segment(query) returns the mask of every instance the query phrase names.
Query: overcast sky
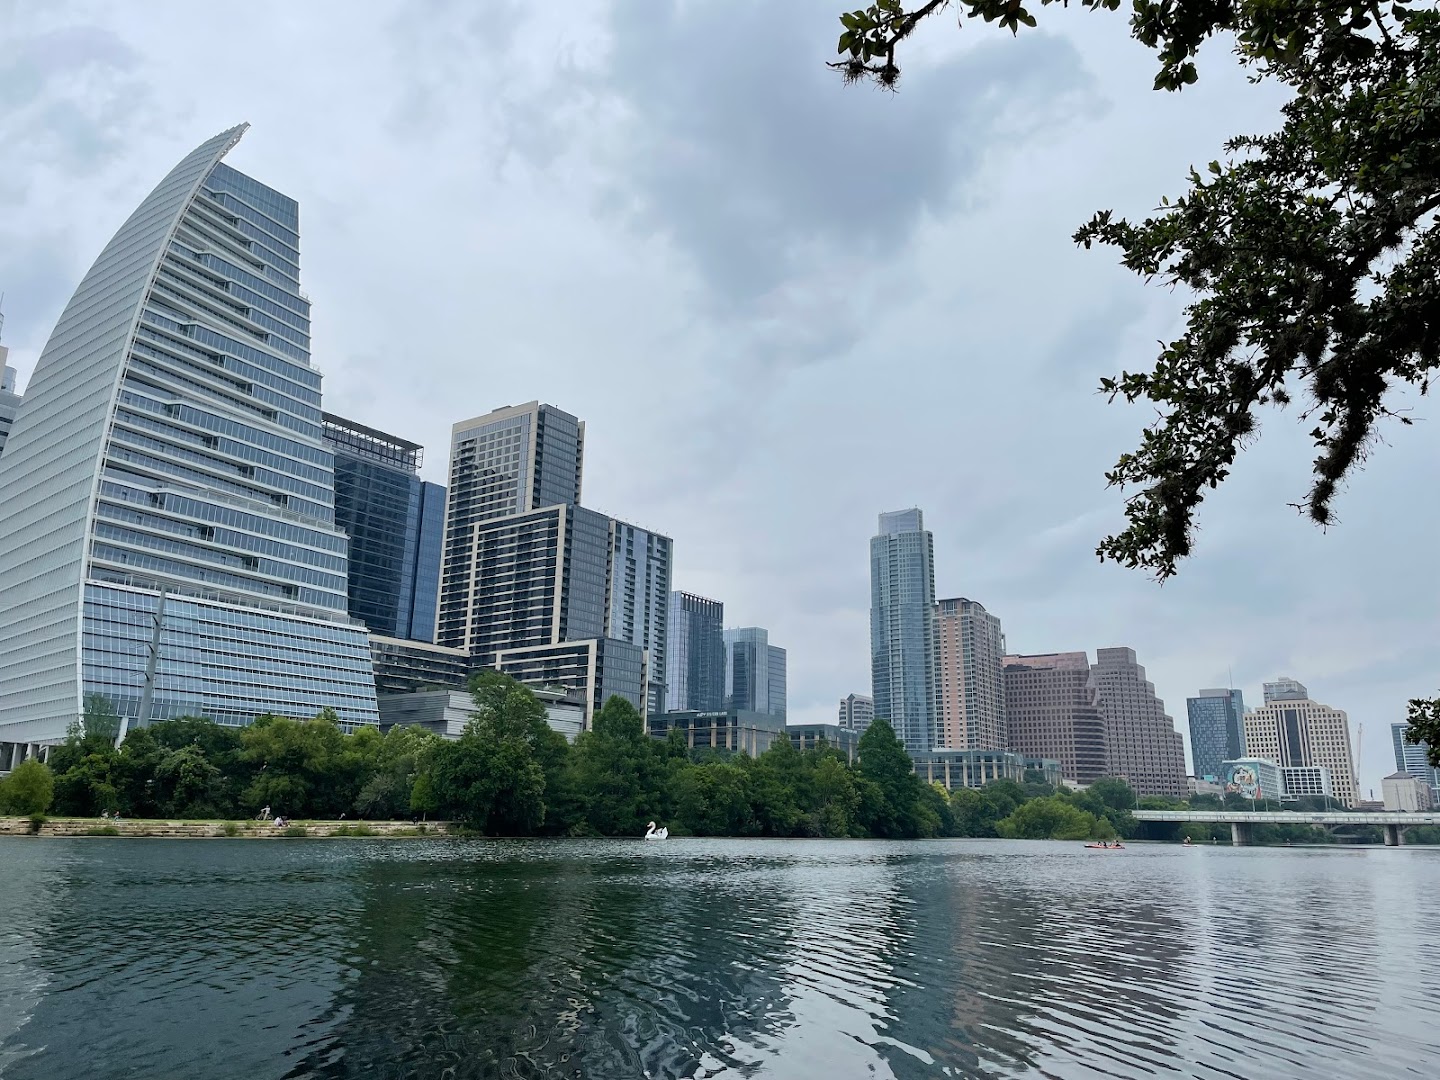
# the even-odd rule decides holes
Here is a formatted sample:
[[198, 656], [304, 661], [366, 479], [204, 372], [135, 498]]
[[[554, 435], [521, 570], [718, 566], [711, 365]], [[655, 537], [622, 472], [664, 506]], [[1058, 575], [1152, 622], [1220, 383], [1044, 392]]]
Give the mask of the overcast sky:
[[1042, 31], [1010, 35], [942, 15], [914, 39], [899, 94], [845, 86], [829, 70], [843, 0], [582, 3], [360, 2], [218, 5], [0, 0], [0, 280], [11, 360], [25, 381], [70, 292], [126, 215], [187, 151], [236, 121], [254, 125], [228, 161], [300, 201], [304, 288], [314, 302], [314, 362], [325, 374], [326, 409], [427, 444], [426, 477], [443, 482], [453, 421], [539, 397], [587, 420], [586, 504], [675, 538], [676, 586], [723, 600], [729, 625], [764, 625], [788, 652], [791, 720], [830, 720], [843, 694], [868, 691], [868, 544], [879, 512], [918, 504], [935, 536], [937, 592], [976, 599], [1002, 618], [1012, 653], [1134, 646], [1183, 733], [1186, 695], [1231, 681], [1257, 704], [1262, 680], [1290, 674], [1365, 728], [1359, 779], [1367, 791], [1394, 767], [1389, 728], [1409, 698], [1439, 689], [1434, 551], [1437, 460], [1433, 402], [1415, 402], [1416, 427], [1395, 430], [1337, 506], [1342, 524], [1323, 534], [1287, 507], [1307, 491], [1310, 450], [1296, 410], [1263, 417], [1262, 438], [1206, 507], [1196, 555], [1167, 586], [1095, 560], [1095, 542], [1121, 521], [1121, 497], [1102, 478], [1150, 414], [1108, 405], [1095, 391], [1100, 376], [1145, 366], [1176, 328], [1183, 299], [1122, 272], [1112, 252], [1075, 250], [1069, 234], [1099, 207], [1143, 215], [1232, 134], [1274, 126], [1278, 95], [1247, 84], [1221, 42], [1202, 54], [1201, 83], [1178, 96], [1151, 92], [1154, 58], [1127, 37], [1124, 16], [1046, 8]]

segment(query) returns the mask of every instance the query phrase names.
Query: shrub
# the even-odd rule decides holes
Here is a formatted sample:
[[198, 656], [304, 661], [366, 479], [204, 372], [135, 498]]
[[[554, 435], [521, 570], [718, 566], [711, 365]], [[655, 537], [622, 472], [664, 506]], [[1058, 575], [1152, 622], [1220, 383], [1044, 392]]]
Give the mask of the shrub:
[[84, 835], [89, 836], [120, 836], [120, 830], [112, 825], [90, 827], [86, 829]]
[[5, 780], [0, 781], [0, 808], [19, 815], [43, 814], [51, 805], [54, 793], [54, 777], [48, 766], [34, 758], [30, 758], [16, 766]]
[[333, 831], [332, 835], [337, 836], [352, 837], [362, 837], [375, 836], [375, 831], [364, 823], [352, 825], [344, 825], [340, 826]]
[[41, 828], [49, 819], [42, 813], [33, 813], [29, 816], [30, 834], [38, 834]]
[[308, 829], [302, 825], [295, 824], [286, 827], [283, 835], [287, 837], [307, 837], [309, 834]]
[[239, 835], [241, 831], [241, 826], [236, 822], [232, 821], [228, 821], [223, 824], [222, 829], [224, 836], [233, 838]]

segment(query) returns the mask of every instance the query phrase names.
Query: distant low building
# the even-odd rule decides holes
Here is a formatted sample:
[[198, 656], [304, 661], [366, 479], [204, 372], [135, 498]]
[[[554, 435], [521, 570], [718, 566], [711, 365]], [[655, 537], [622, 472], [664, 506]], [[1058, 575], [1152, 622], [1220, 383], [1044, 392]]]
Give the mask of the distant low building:
[[1382, 779], [1383, 804], [1385, 811], [1415, 813], [1425, 812], [1432, 809], [1433, 801], [1430, 787], [1408, 772], [1396, 772]]
[[1281, 773], [1283, 792], [1282, 798], [1286, 801], [1298, 801], [1301, 797], [1311, 796], [1325, 798], [1334, 798], [1334, 791], [1331, 770], [1324, 766], [1281, 766]]
[[[945, 749], [911, 753], [916, 773], [925, 783], [939, 783], [948, 790], [963, 788], [979, 788], [997, 780], [1010, 780], [1020, 784], [1026, 782], [1027, 760], [1025, 755], [1011, 751], [999, 750], [954, 750]], [[1058, 784], [1061, 771], [1059, 761], [1046, 761], [1042, 770], [1052, 783]]]
[[838, 716], [838, 726], [854, 732], [858, 735], [863, 734], [873, 722], [875, 714], [875, 704], [872, 696], [852, 693], [840, 701]]
[[[386, 731], [395, 726], [419, 726], [450, 740], [459, 739], [474, 714], [475, 706], [470, 693], [454, 690], [440, 690], [378, 695], [381, 731]], [[531, 687], [532, 691], [544, 706], [549, 726], [571, 741], [585, 728], [586, 704], [583, 694], [561, 687]]]
[[369, 645], [374, 669], [376, 694], [387, 695], [446, 689], [462, 689], [466, 686], [470, 671], [470, 657], [466, 651], [413, 640], [405, 640], [372, 633], [369, 637]]
[[1283, 798], [1284, 788], [1280, 766], [1270, 759], [1249, 757], [1221, 762], [1224, 789], [1226, 795], [1238, 795], [1249, 800], [1263, 800], [1279, 802]]
[[786, 729], [797, 750], [805, 751], [824, 745], [837, 749], [852, 763], [856, 760], [860, 735], [855, 732], [835, 724], [811, 723], [787, 725]]
[[1207, 795], [1224, 796], [1224, 785], [1212, 777], [1201, 777], [1189, 776], [1187, 780], [1188, 792], [1191, 797], [1199, 795]]
[[768, 750], [775, 740], [787, 736], [783, 718], [771, 714], [746, 710], [729, 709], [715, 712], [681, 711], [652, 714], [647, 717], [647, 727], [651, 736], [666, 740], [672, 730], [680, 730], [689, 749], [712, 749], [744, 753], [756, 756]]

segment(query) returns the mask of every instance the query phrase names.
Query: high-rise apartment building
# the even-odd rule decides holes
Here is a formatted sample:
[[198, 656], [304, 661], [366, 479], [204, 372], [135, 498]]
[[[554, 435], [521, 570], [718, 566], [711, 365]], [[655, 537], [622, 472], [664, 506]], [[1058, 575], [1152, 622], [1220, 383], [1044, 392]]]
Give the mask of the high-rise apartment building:
[[1010, 748], [1030, 758], [1059, 760], [1064, 779], [1084, 786], [1108, 774], [1107, 724], [1099, 709], [1097, 682], [1085, 651], [1068, 653], [1006, 656], [1004, 660], [1007, 726]]
[[585, 426], [577, 417], [534, 401], [454, 425], [437, 638], [440, 645], [468, 651], [477, 666], [496, 667], [528, 683], [557, 685], [582, 693], [587, 703], [587, 724], [608, 697], [619, 694], [643, 713], [663, 701], [663, 689], [650, 690], [651, 678], [664, 687], [671, 553], [671, 539], [579, 506]]
[[334, 521], [334, 462], [322, 439], [321, 374], [310, 365], [309, 304], [299, 290], [297, 202], [220, 162], [245, 131], [242, 125], [209, 140], [180, 162], [120, 228], [82, 280], [42, 351], [0, 463], [0, 743], [62, 740], [90, 694], [103, 695], [129, 724], [192, 714], [240, 725], [265, 712], [304, 718], [330, 706], [350, 725], [378, 722], [367, 632], [347, 615], [347, 538]]
[[584, 423], [553, 406], [532, 402], [502, 409], [453, 425], [437, 642], [450, 647], [463, 647], [471, 621], [476, 567], [482, 562], [475, 550], [477, 528], [486, 522], [557, 506], [579, 505], [583, 463]]
[[604, 636], [612, 523], [605, 515], [569, 503], [478, 521], [466, 527], [469, 561], [459, 566], [446, 561], [439, 645], [468, 650], [479, 666], [491, 666], [498, 651]]
[[851, 693], [840, 701], [837, 722], [840, 728], [862, 734], [867, 730], [874, 718], [875, 712], [874, 700], [870, 696]]
[[1394, 748], [1396, 767], [1399, 771], [1406, 772], [1433, 789], [1435, 803], [1440, 806], [1440, 769], [1430, 765], [1428, 760], [1429, 744], [1424, 742], [1412, 743], [1406, 741], [1406, 734], [1410, 724], [1404, 722], [1391, 725], [1392, 740]]
[[910, 751], [930, 750], [939, 740], [934, 606], [933, 537], [924, 527], [922, 511], [913, 509], [879, 515], [879, 533], [870, 540], [872, 684], [876, 718], [887, 720]]
[[1107, 775], [1124, 778], [1138, 794], [1185, 798], [1188, 794], [1183, 740], [1136, 658], [1134, 650], [1127, 647], [1098, 648], [1093, 669], [1098, 707], [1106, 725]]
[[786, 650], [768, 644], [768, 630], [757, 627], [725, 629], [724, 640], [726, 653], [725, 674], [725, 696], [727, 709], [758, 713], [783, 719], [786, 714]]
[[1352, 809], [1356, 806], [1359, 798], [1349, 735], [1348, 718], [1346, 712], [1312, 701], [1304, 684], [1286, 678], [1264, 685], [1265, 705], [1244, 715], [1246, 755], [1250, 757], [1268, 759], [1283, 767], [1324, 766], [1330, 770], [1335, 797]]
[[937, 645], [940, 716], [939, 746], [948, 749], [1005, 749], [1007, 736], [1004, 690], [1005, 641], [1000, 620], [977, 602], [964, 598], [938, 600], [936, 605], [935, 632]]
[[334, 454], [336, 523], [349, 535], [349, 615], [362, 620], [373, 633], [393, 638], [429, 642], [434, 640], [445, 509], [445, 487], [418, 478], [424, 450], [420, 445], [325, 412], [322, 423], [326, 445]]
[[670, 537], [610, 518], [610, 556], [608, 570], [608, 601], [606, 611], [605, 636], [640, 647], [647, 653], [648, 709], [652, 712], [664, 712], [668, 674], [668, 626], [673, 544]]
[[1244, 712], [1243, 695], [1239, 689], [1223, 689], [1202, 689], [1196, 697], [1187, 698], [1187, 707], [1193, 775], [1200, 778], [1221, 776], [1221, 762], [1242, 758], [1244, 754]]
[[667, 678], [665, 711], [719, 712], [725, 708], [725, 674], [726, 658], [723, 603], [680, 591], [673, 591], [670, 596], [667, 630]]

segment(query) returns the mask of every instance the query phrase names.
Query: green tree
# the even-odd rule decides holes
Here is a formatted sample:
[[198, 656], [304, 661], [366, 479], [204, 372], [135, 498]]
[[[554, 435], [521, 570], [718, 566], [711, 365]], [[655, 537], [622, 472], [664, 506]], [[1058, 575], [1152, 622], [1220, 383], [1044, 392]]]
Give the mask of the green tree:
[[1014, 812], [996, 824], [999, 836], [1016, 839], [1038, 839], [1079, 840], [1097, 836], [1109, 835], [1109, 825], [1100, 821], [1094, 816], [1079, 809], [1062, 797], [1052, 796], [1029, 801], [1016, 808]]
[[578, 802], [581, 821], [588, 829], [603, 836], [642, 836], [650, 820], [663, 822], [669, 801], [660, 780], [666, 774], [660, 762], [663, 749], [645, 733], [643, 721], [635, 707], [623, 697], [612, 696], [595, 716], [592, 729], [578, 736], [571, 757], [571, 782]]
[[1086, 788], [1086, 792], [1094, 796], [1107, 807], [1117, 810], [1129, 811], [1137, 806], [1137, 797], [1135, 791], [1122, 779], [1104, 777], [1093, 782]]
[[440, 809], [491, 835], [527, 835], [538, 829], [546, 818], [546, 778], [541, 756], [551, 734], [543, 706], [528, 687], [497, 672], [486, 672], [472, 680], [472, 695], [476, 709], [460, 740], [436, 748], [431, 776], [434, 799]]
[[983, 789], [957, 788], [950, 796], [954, 835], [962, 837], [997, 837], [996, 822], [1006, 815], [998, 812], [996, 804]]
[[[1233, 137], [1204, 173], [1191, 168], [1186, 192], [1137, 224], [1102, 210], [1075, 234], [1076, 243], [1116, 247], [1125, 266], [1146, 280], [1183, 288], [1191, 298], [1182, 335], [1163, 345], [1153, 370], [1101, 380], [1102, 392], [1128, 402], [1149, 401], [1160, 417], [1106, 477], [1111, 485], [1129, 489], [1126, 529], [1100, 542], [1098, 555], [1167, 579], [1192, 549], [1196, 514], [1206, 493], [1226, 479], [1242, 447], [1254, 438], [1262, 409], [1285, 406], [1300, 388], [1315, 450], [1312, 485], [1301, 506], [1318, 525], [1333, 521], [1335, 492], [1377, 442], [1382, 419], [1411, 420], [1392, 411], [1390, 394], [1409, 385], [1426, 392], [1440, 359], [1440, 109], [1440, 11], [1427, 0], [1294, 0], [1133, 0], [1130, 33], [1159, 56], [1156, 90], [1179, 90], [1197, 80], [1196, 55], [1213, 36], [1228, 40], [1253, 81], [1279, 84], [1288, 91], [1277, 129], [1266, 135]], [[882, 0], [842, 15], [838, 67], [847, 78], [894, 86], [900, 74], [896, 51], [921, 20], [950, 5], [943, 1]], [[957, 5], [964, 17], [998, 23], [1013, 32], [1037, 21], [1023, 0], [965, 0]], [[1121, 0], [1079, 0], [1083, 8], [1117, 10]]]
[[185, 818], [211, 818], [228, 815], [225, 780], [219, 769], [207, 759], [201, 746], [193, 744], [169, 752], [158, 762], [154, 776], [156, 795], [167, 815]]
[[0, 778], [0, 812], [26, 816], [43, 813], [50, 808], [54, 795], [55, 780], [51, 770], [42, 762], [30, 757], [12, 769], [8, 777]]
[[1408, 704], [1407, 715], [1408, 727], [1405, 733], [1405, 740], [1412, 744], [1428, 744], [1427, 757], [1431, 766], [1440, 768], [1440, 698], [1433, 699], [1411, 699]]
[[761, 831], [753, 813], [747, 773], [741, 766], [726, 761], [707, 764], [687, 764], [676, 778], [675, 821], [684, 832], [698, 836], [739, 836], [754, 835]]
[[104, 695], [96, 693], [85, 694], [80, 731], [80, 736], [88, 751], [104, 747], [114, 747], [119, 736], [123, 721], [110, 699]]
[[888, 721], [877, 719], [863, 733], [858, 743], [859, 773], [871, 788], [862, 788], [862, 824], [872, 836], [888, 838], [916, 837], [924, 835], [928, 821], [920, 812], [923, 784], [915, 774], [913, 761]]

